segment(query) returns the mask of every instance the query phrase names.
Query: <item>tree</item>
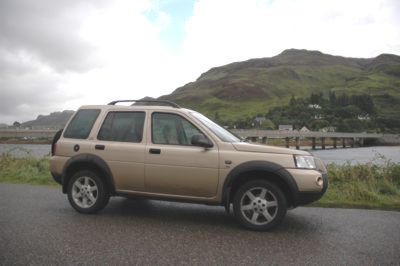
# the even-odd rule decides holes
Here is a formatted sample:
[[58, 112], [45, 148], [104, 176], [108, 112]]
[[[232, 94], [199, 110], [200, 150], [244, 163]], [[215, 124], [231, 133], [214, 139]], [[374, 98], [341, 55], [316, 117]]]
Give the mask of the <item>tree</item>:
[[336, 95], [334, 91], [330, 91], [329, 94], [329, 102], [331, 105], [335, 105], [337, 101], [337, 99]]
[[310, 103], [312, 104], [316, 104], [321, 105], [323, 102], [323, 94], [321, 93], [312, 93], [310, 97]]
[[295, 98], [293, 94], [289, 102], [290, 107], [291, 106], [293, 106], [297, 104], [296, 98]]
[[366, 94], [363, 94], [359, 95], [353, 95], [350, 100], [351, 104], [355, 105], [356, 106], [361, 110], [363, 115], [369, 114], [373, 114], [375, 110], [374, 103], [371, 96]]
[[13, 124], [14, 127], [19, 128], [21, 125], [21, 123], [17, 121], [16, 120]]
[[214, 120], [216, 123], [220, 123], [220, 117], [218, 112], [215, 112], [214, 116]]
[[345, 94], [344, 93], [340, 95], [337, 99], [337, 104], [341, 106], [347, 106], [349, 103], [349, 97]]

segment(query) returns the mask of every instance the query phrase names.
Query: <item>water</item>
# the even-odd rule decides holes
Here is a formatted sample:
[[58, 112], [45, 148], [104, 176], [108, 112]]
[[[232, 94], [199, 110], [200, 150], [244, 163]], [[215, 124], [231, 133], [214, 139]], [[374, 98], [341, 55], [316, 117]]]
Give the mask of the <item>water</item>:
[[396, 163], [400, 163], [400, 146], [379, 146], [377, 147], [348, 148], [342, 149], [316, 150], [310, 152], [321, 159], [325, 163], [344, 164], [348, 162], [352, 164], [364, 164], [368, 163], [379, 164], [383, 164], [389, 160]]
[[[320, 158], [326, 163], [344, 164], [348, 162], [355, 164], [359, 163], [362, 164], [369, 163], [382, 164], [389, 160], [396, 163], [400, 163], [400, 147], [396, 146], [395, 147], [385, 146], [379, 146], [377, 147], [372, 147], [336, 149], [318, 150], [314, 151], [310, 150], [311, 153]], [[17, 157], [22, 157], [30, 155], [41, 158], [42, 157], [50, 154], [51, 145], [47, 144], [0, 144], [0, 154], [9, 152], [11, 154]]]
[[51, 145], [47, 144], [0, 144], [0, 154], [8, 153], [16, 157], [25, 157], [31, 155], [36, 157], [41, 158], [47, 155], [50, 155], [51, 149]]

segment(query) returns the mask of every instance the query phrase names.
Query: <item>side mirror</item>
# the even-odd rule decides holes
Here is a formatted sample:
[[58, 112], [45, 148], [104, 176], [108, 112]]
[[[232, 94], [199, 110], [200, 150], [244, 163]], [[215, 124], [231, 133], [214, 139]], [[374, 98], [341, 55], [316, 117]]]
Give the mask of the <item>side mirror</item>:
[[207, 138], [204, 135], [200, 134], [195, 134], [197, 135], [193, 135], [191, 139], [191, 144], [195, 146], [201, 146], [199, 147], [209, 148], [213, 147], [213, 143]]

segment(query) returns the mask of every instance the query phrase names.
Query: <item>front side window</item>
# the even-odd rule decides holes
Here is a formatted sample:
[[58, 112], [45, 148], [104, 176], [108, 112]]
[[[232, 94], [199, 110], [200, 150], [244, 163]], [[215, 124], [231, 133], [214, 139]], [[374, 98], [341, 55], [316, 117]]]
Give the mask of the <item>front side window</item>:
[[184, 118], [180, 116], [175, 114], [161, 113], [153, 113], [152, 118], [152, 142], [155, 144], [161, 144], [184, 145], [191, 145], [191, 140], [193, 135], [202, 134], [197, 128]]
[[66, 138], [82, 139], [86, 139], [89, 135], [93, 125], [97, 118], [101, 110], [97, 109], [81, 109], [76, 113], [74, 117], [69, 124], [63, 136]]
[[112, 141], [129, 142], [138, 143], [142, 141], [144, 124], [145, 112], [109, 112], [106, 117], [100, 130], [97, 138], [100, 140]]

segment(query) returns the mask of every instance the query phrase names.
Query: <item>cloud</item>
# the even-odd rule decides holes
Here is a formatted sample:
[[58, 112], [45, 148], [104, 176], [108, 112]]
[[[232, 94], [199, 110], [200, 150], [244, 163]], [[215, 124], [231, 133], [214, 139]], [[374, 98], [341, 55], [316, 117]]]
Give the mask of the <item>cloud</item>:
[[58, 88], [66, 81], [65, 74], [71, 72], [84, 73], [98, 65], [97, 58], [92, 44], [79, 34], [80, 27], [85, 19], [85, 15], [95, 9], [105, 7], [100, 1], [86, 2], [85, 6], [79, 1], [40, 1], [2, 0], [0, 4], [0, 88], [1, 95], [0, 102], [0, 121], [10, 123], [16, 120], [23, 121], [34, 119], [39, 113], [47, 113], [58, 109], [59, 105], [75, 96], [64, 92]]
[[56, 109], [58, 104], [68, 98], [62, 91], [58, 90], [59, 84], [63, 82], [64, 77], [50, 68], [32, 59], [32, 56], [22, 51], [15, 53], [0, 48], [0, 89], [1, 87], [0, 121], [6, 121], [11, 124], [14, 120], [23, 121], [32, 119], [38, 114], [42, 112], [48, 112], [49, 108]]
[[256, 57], [263, 57], [276, 55], [285, 49], [292, 48], [310, 49], [338, 55], [356, 57], [372, 57], [384, 52], [399, 53], [398, 46], [400, 42], [399, 28], [400, 12], [398, 1], [364, 1], [330, 0], [324, 1], [312, 0], [302, 1], [288, 0], [270, 1], [248, 0], [222, 0], [218, 1], [208, 0], [200, 0], [195, 4], [193, 16], [187, 21], [186, 28], [187, 35], [184, 45], [185, 57], [192, 61], [198, 61], [202, 67], [206, 68], [231, 62]]
[[58, 71], [84, 71], [91, 68], [95, 63], [96, 59], [93, 54], [93, 46], [79, 35], [79, 29], [83, 20], [85, 19], [85, 13], [89, 13], [95, 7], [88, 4], [84, 5], [79, 1], [59, 1], [55, 2], [50, 0], [37, 2], [33, 1], [11, 0], [5, 0], [0, 2], [0, 44], [2, 47], [15, 52], [25, 51], [33, 55], [39, 60]]
[[[348, 1], [342, 0], [278, 0], [197, 0], [188, 16], [183, 16], [182, 11], [174, 13], [169, 8], [181, 5], [175, 0], [169, 5], [153, 0], [44, 0], [40, 1], [18, 0], [2, 0], [0, 7], [0, 122], [23, 121], [33, 119], [38, 115], [66, 109], [75, 109], [84, 104], [103, 104], [115, 99], [153, 97], [170, 93], [176, 88], [196, 79], [202, 73], [213, 67], [250, 58], [273, 56], [289, 48], [311, 49], [337, 55], [356, 57], [372, 57], [382, 53], [400, 53], [400, 2], [395, 0]], [[184, 23], [175, 16], [187, 17]], [[184, 31], [172, 27], [184, 26]], [[185, 33], [178, 38], [174, 33]], [[171, 34], [170, 41], [166, 32]]]
[[[75, 109], [83, 104], [107, 102], [114, 98], [127, 97], [132, 98], [138, 79], [143, 84], [154, 84], [154, 70], [159, 71], [162, 66], [156, 62], [162, 49], [158, 44], [158, 28], [169, 21], [167, 16], [162, 14], [154, 27], [141, 13], [149, 6], [145, 1], [83, 1], [72, 0], [55, 1], [50, 0], [41, 2], [16, 0], [0, 1], [0, 121], [10, 123], [14, 120], [23, 121], [33, 119], [39, 114], [64, 109]], [[143, 93], [150, 87], [141, 88]]]

